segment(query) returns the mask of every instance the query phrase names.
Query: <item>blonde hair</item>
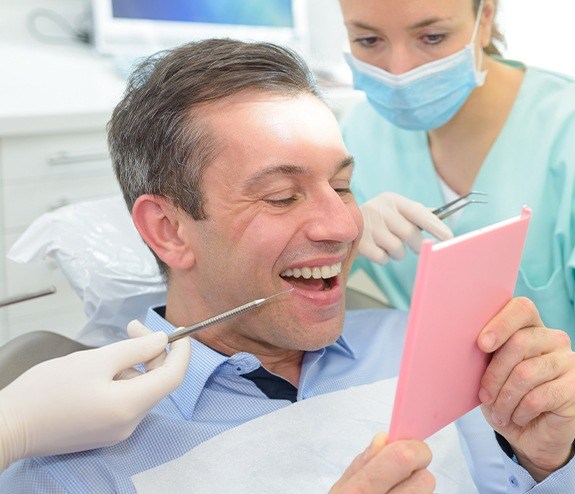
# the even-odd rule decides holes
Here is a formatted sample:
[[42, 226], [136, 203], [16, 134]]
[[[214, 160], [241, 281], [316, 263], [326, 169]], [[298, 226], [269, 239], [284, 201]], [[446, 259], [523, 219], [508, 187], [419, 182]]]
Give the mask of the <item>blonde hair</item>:
[[[493, 0], [493, 5], [494, 9], [492, 25], [492, 33], [491, 40], [489, 44], [484, 50], [485, 54], [501, 56], [502, 54], [500, 47], [503, 48], [506, 44], [504, 36], [500, 30], [497, 24], [497, 16], [498, 0]], [[481, 0], [473, 0], [473, 5], [476, 16]]]

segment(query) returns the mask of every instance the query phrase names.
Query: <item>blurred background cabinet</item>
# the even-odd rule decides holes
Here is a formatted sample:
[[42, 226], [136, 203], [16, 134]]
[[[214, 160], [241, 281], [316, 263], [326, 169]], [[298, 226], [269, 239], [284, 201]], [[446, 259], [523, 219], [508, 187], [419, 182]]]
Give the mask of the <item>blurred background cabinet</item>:
[[[21, 0], [0, 3], [0, 298], [20, 295], [55, 286], [56, 294], [0, 309], [0, 345], [21, 333], [41, 329], [53, 331], [74, 337], [85, 321], [81, 302], [58, 269], [48, 261], [22, 265], [6, 259], [7, 252], [31, 222], [45, 212], [70, 203], [119, 193], [107, 152], [106, 125], [123, 92], [128, 68], [121, 57], [101, 56], [92, 46], [65, 38], [66, 31], [60, 28], [62, 21], [77, 29], [82, 29], [91, 0]], [[351, 77], [341, 58], [345, 36], [337, 2], [330, 0], [296, 0], [305, 6], [309, 62], [316, 70], [326, 88], [325, 99], [337, 117], [341, 117], [362, 95], [348, 87]], [[366, 282], [360, 280], [356, 285], [365, 286]], [[53, 22], [54, 16], [61, 17], [59, 22]]]
[[0, 49], [0, 63], [2, 74], [0, 81], [0, 228], [0, 298], [24, 294], [52, 286], [57, 288], [56, 294], [0, 309], [0, 344], [17, 335], [32, 330], [45, 329], [73, 336], [82, 326], [84, 318], [81, 302], [55, 265], [48, 262], [21, 265], [6, 259], [6, 253], [29, 224], [43, 213], [76, 201], [116, 194], [119, 190], [114, 177], [107, 150], [105, 127], [114, 105], [121, 96], [125, 82], [102, 60], [93, 58], [87, 50], [76, 47], [51, 47], [1, 44]]

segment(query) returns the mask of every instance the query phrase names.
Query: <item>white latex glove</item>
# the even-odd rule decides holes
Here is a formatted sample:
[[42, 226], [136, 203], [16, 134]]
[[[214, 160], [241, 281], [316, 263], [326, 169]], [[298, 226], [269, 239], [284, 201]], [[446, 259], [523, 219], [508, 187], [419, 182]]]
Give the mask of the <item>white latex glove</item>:
[[[185, 338], [171, 344], [166, 356], [167, 335], [163, 333], [152, 333], [138, 321], [132, 321], [128, 326], [128, 332], [133, 339], [122, 341], [99, 348], [78, 352], [42, 363], [30, 369], [0, 391], [0, 469], [6, 468], [13, 461], [26, 457], [73, 452], [111, 445], [123, 440], [131, 434], [148, 411], [162, 398], [174, 390], [182, 381], [189, 363], [191, 348], [189, 339]], [[140, 363], [148, 363], [146, 373], [140, 373], [131, 367]]]
[[359, 246], [359, 254], [379, 264], [386, 264], [390, 259], [399, 260], [403, 259], [406, 253], [405, 244], [415, 253], [419, 253], [421, 249], [423, 238], [421, 230], [425, 230], [441, 241], [453, 238], [453, 233], [445, 224], [424, 205], [392, 192], [383, 192], [360, 207], [364, 221], [364, 230]]

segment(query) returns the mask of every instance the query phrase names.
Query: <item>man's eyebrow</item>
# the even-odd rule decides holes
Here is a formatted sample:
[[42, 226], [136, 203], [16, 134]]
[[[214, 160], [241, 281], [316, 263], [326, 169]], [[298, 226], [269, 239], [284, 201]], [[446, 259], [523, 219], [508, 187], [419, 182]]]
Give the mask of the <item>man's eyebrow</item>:
[[[247, 179], [244, 184], [246, 188], [251, 188], [270, 177], [284, 175], [302, 175], [309, 172], [309, 168], [303, 166], [287, 164], [283, 164], [279, 165], [271, 166], [258, 171]], [[335, 166], [335, 174], [348, 167], [356, 165], [352, 156], [346, 156]]]
[[285, 164], [275, 165], [259, 170], [247, 179], [244, 184], [247, 189], [254, 187], [259, 183], [264, 181], [270, 177], [285, 175], [301, 175], [306, 172], [306, 168], [301, 166]]
[[350, 167], [353, 169], [355, 166], [355, 161], [353, 157], [354, 156], [348, 155], [339, 163], [339, 165], [336, 170], [338, 172], [346, 168]]

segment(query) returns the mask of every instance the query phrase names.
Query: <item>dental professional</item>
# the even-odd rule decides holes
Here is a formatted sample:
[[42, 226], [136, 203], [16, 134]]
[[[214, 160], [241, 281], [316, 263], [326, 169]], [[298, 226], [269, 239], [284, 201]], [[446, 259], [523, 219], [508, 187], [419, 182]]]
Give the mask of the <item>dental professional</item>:
[[[149, 410], [159, 401], [177, 388], [185, 375], [190, 357], [190, 344], [186, 341], [174, 342], [166, 356], [167, 336], [163, 333], [153, 333], [136, 320], [128, 325], [128, 333], [132, 339], [46, 361], [34, 366], [0, 391], [0, 472], [17, 460], [28, 457], [75, 452], [117, 444], [129, 436]], [[141, 373], [131, 367], [145, 361], [146, 373]]]
[[[352, 52], [345, 55], [353, 74], [355, 87], [365, 92], [368, 100], [358, 104], [341, 124], [346, 145], [357, 164], [352, 187], [365, 219], [365, 229], [359, 251], [364, 256], [358, 263], [388, 297], [392, 306], [405, 310], [410, 304], [419, 250], [422, 238], [419, 226], [441, 240], [517, 215], [525, 203], [532, 208], [533, 214], [515, 292], [534, 301], [545, 324], [563, 329], [575, 337], [575, 79], [502, 58], [493, 41], [504, 41], [494, 21], [497, 9], [497, 0], [339, 0]], [[488, 204], [468, 206], [442, 227], [429, 209], [473, 190], [488, 193]]]

